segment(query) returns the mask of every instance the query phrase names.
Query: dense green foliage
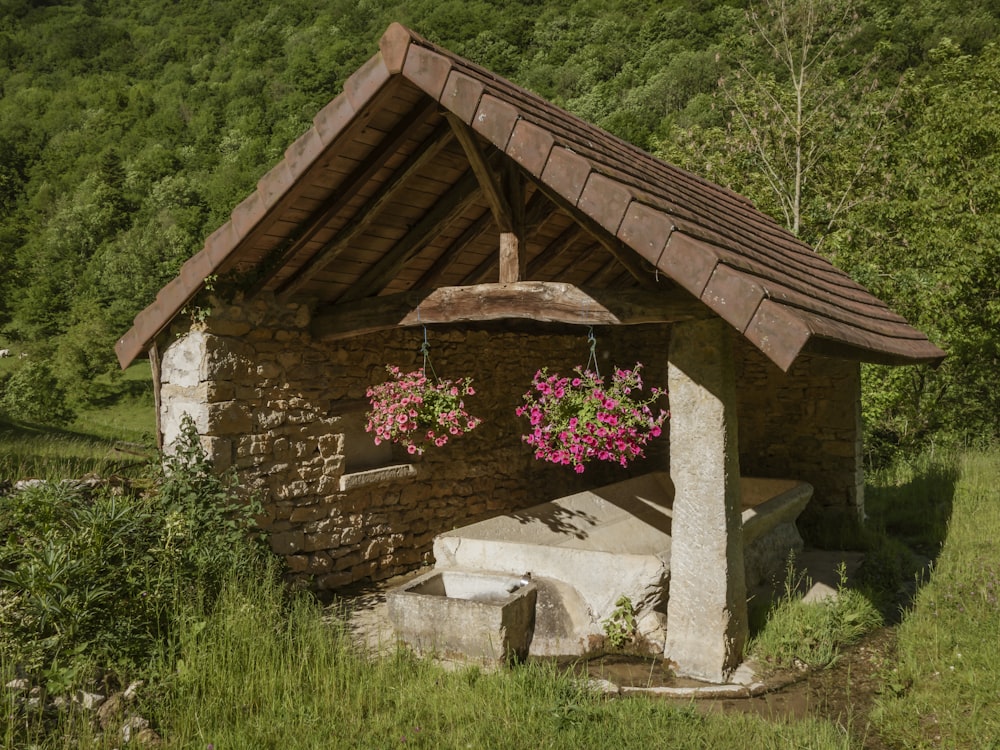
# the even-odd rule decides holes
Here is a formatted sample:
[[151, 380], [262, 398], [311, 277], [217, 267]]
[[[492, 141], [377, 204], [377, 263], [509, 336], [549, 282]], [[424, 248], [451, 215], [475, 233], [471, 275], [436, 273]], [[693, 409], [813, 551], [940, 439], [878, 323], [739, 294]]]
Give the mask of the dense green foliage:
[[147, 490], [123, 491], [121, 487], [90, 488], [70, 480], [41, 482], [32, 487], [0, 496], [0, 632], [0, 661], [55, 691], [87, 681], [98, 667], [120, 675], [148, 671], [151, 663], [174, 644], [182, 610], [194, 604], [210, 609], [228, 575], [262, 553], [248, 534], [253, 527], [253, 504], [236, 503], [228, 483], [211, 471], [191, 421], [186, 421], [175, 453], [164, 460], [164, 475], [154, 477]]
[[[394, 19], [633, 142], [746, 194], [862, 281], [951, 352], [949, 362], [937, 372], [916, 368], [869, 373], [866, 409], [878, 453], [933, 439], [995, 438], [1000, 431], [1000, 396], [991, 385], [997, 362], [997, 178], [999, 4], [969, 0], [819, 0], [783, 4], [734, 0], [476, 0], [415, 0], [409, 3], [288, 0], [280, 4], [94, 0], [85, 3], [2, 0], [0, 29], [0, 342], [50, 361], [73, 407], [95, 402], [94, 375], [115, 370], [112, 343], [298, 135], [356, 67], [373, 53], [383, 29]], [[816, 53], [804, 70], [778, 53], [806, 45]]]

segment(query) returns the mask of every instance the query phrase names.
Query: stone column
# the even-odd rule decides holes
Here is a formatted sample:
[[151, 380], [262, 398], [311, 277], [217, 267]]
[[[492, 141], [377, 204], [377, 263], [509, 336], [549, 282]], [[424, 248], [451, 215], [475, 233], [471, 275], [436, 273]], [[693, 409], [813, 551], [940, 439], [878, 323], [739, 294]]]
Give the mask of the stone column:
[[675, 663], [678, 674], [723, 683], [740, 663], [748, 632], [740, 499], [734, 366], [727, 326], [720, 318], [673, 325], [669, 349], [670, 471], [675, 490], [673, 506], [671, 566], [665, 656]]

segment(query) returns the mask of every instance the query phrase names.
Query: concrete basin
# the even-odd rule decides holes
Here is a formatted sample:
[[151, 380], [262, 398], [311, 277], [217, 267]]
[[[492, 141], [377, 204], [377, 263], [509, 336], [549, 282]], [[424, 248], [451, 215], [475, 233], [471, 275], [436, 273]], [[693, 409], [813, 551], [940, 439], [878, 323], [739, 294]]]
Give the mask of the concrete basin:
[[[673, 485], [667, 472], [652, 472], [629, 480], [578, 493], [441, 534], [433, 541], [436, 569], [489, 570], [518, 574], [529, 570], [538, 586], [537, 623], [530, 653], [537, 655], [586, 653], [603, 635], [603, 623], [611, 614], [620, 595], [628, 596], [637, 612], [640, 633], [648, 642], [651, 652], [661, 648], [665, 632], [671, 544]], [[812, 486], [795, 480], [743, 477], [740, 482], [747, 585], [751, 587], [780, 572], [789, 553], [803, 548], [794, 521], [811, 498]]]
[[433, 570], [387, 593], [388, 613], [398, 639], [417, 653], [455, 661], [472, 661], [490, 665], [522, 660], [528, 655], [535, 622], [536, 587], [533, 582], [502, 573], [454, 570]]

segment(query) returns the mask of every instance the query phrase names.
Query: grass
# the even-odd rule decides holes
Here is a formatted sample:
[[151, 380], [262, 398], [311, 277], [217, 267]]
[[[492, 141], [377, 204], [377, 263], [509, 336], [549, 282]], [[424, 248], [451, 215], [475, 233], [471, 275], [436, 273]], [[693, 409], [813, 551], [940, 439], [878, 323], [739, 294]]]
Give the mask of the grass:
[[79, 411], [73, 424], [62, 428], [17, 422], [0, 414], [0, 480], [78, 478], [93, 472], [102, 476], [136, 473], [155, 453], [155, 418], [148, 361], [131, 366], [115, 384], [106, 381], [107, 393], [100, 404]]
[[[905, 747], [953, 747], [1000, 748], [1000, 496], [1000, 455], [996, 452], [975, 452], [918, 465], [912, 475], [952, 473], [956, 481], [951, 489], [937, 485], [951, 509], [942, 546], [928, 581], [919, 589], [913, 609], [906, 614], [898, 630], [898, 665], [886, 671], [884, 696], [874, 716], [881, 733]], [[922, 512], [918, 493], [914, 512]]]
[[550, 665], [533, 663], [491, 674], [473, 667], [453, 672], [399, 651], [388, 657], [369, 658], [353, 646], [341, 625], [324, 622], [318, 605], [299, 597], [289, 607], [277, 587], [261, 591], [257, 577], [235, 583], [225, 594], [222, 607], [205, 626], [194, 621], [184, 638], [183, 667], [173, 682], [160, 719], [168, 747], [383, 748], [551, 748], [671, 746], [681, 748], [730, 747], [773, 747], [850, 748], [844, 732], [829, 723], [809, 721], [786, 725], [742, 715], [702, 716], [691, 709], [643, 699], [606, 700]]

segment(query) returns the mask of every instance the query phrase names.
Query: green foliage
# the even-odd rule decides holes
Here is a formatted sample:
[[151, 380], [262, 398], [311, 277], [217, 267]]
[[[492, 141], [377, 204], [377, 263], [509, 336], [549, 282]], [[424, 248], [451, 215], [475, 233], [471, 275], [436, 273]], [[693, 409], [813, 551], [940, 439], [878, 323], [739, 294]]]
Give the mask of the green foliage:
[[765, 626], [752, 640], [748, 647], [749, 653], [767, 667], [779, 669], [798, 667], [822, 668], [832, 664], [843, 647], [852, 643], [882, 624], [882, 616], [866, 595], [846, 586], [846, 572], [842, 564], [840, 571], [840, 582], [835, 596], [813, 603], [803, 602], [802, 588], [808, 588], [809, 582], [800, 580], [790, 561], [785, 584], [785, 593], [769, 614]]
[[166, 459], [168, 474], [153, 491], [137, 495], [107, 489], [92, 493], [74, 482], [47, 482], [0, 497], [0, 624], [5, 636], [0, 645], [0, 659], [36, 680], [47, 681], [55, 689], [91, 678], [96, 667], [128, 673], [147, 668], [154, 656], [173, 645], [181, 603], [210, 610], [227, 576], [261, 555], [261, 547], [251, 540], [253, 506], [234, 500], [227, 482], [211, 473], [190, 421], [185, 426], [174, 455]]
[[607, 644], [614, 649], [620, 649], [634, 641], [637, 631], [637, 626], [633, 604], [628, 596], [623, 595], [616, 600], [615, 608], [611, 614], [602, 624]]
[[41, 359], [28, 358], [7, 380], [0, 397], [0, 410], [16, 421], [58, 425], [68, 423], [76, 416], [68, 405], [65, 390], [57, 381], [49, 364]]
[[242, 497], [233, 474], [221, 476], [215, 471], [202, 446], [193, 420], [186, 413], [182, 419], [179, 436], [163, 463], [164, 476], [158, 488], [157, 499], [163, 517], [164, 533], [160, 549], [161, 563], [178, 570], [185, 571], [199, 578], [202, 588], [212, 593], [216, 592], [227, 572], [240, 564], [247, 552], [248, 535], [256, 528], [255, 516], [261, 511], [259, 500]]

